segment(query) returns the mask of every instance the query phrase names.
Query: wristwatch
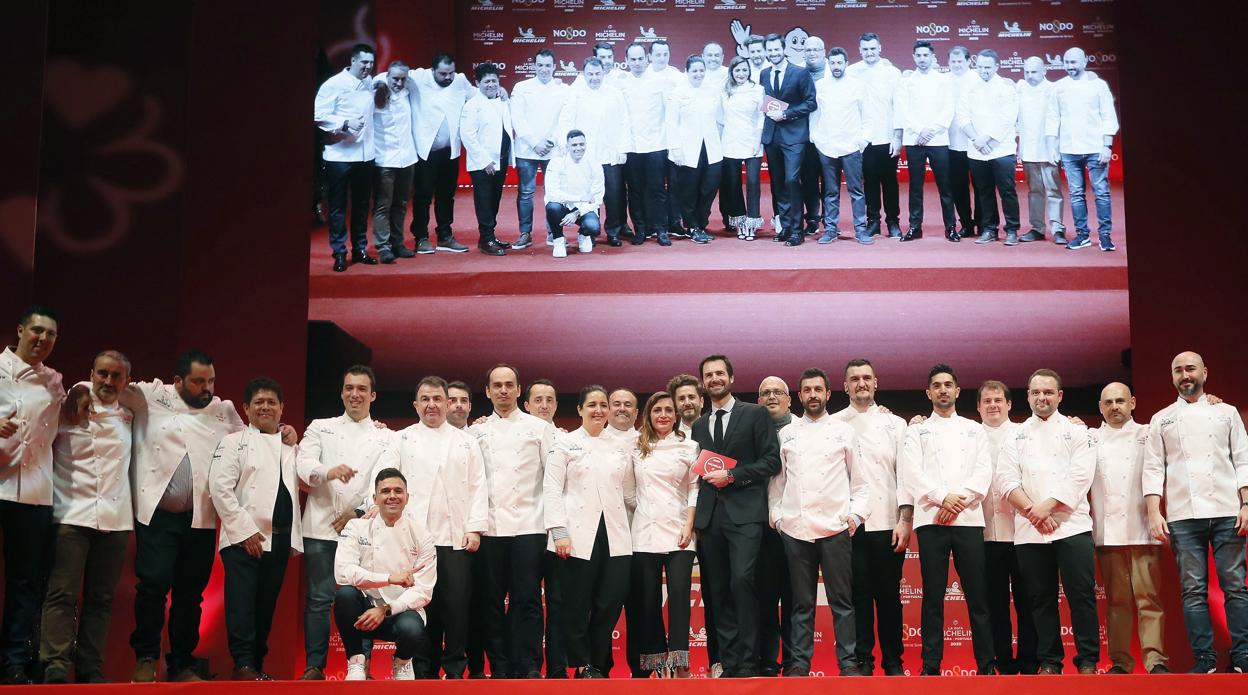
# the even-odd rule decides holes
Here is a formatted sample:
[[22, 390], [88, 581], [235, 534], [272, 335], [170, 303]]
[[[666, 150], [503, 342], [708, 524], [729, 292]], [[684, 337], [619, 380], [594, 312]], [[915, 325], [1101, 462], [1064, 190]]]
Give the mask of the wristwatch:
[[735, 477], [731, 471], [732, 470], [728, 470], [726, 477], [727, 483], [730, 485], [735, 482]]

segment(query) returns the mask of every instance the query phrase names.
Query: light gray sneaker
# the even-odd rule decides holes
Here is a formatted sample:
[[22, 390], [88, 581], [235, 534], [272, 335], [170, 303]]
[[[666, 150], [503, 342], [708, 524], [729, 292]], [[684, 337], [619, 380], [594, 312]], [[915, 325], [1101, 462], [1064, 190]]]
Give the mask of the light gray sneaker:
[[433, 254], [435, 251], [434, 247], [427, 238], [418, 240], [416, 248], [416, 253], [419, 255], [424, 255]]
[[459, 242], [452, 236], [438, 242], [437, 246], [437, 250], [455, 253], [465, 253], [469, 250], [468, 247]]

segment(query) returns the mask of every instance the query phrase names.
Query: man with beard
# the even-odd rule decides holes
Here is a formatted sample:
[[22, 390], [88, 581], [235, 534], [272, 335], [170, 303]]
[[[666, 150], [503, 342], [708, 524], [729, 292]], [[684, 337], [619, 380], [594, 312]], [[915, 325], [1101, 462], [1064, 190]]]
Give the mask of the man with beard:
[[882, 211], [889, 238], [901, 238], [899, 192], [897, 177], [898, 160], [901, 150], [901, 138], [894, 139], [894, 100], [901, 73], [889, 60], [881, 57], [882, 46], [878, 35], [872, 32], [861, 34], [858, 46], [862, 60], [850, 66], [846, 74], [862, 81], [866, 94], [863, 109], [864, 120], [871, 124], [870, 143], [863, 152], [863, 172], [868, 232], [874, 236], [880, 233]]
[[[793, 657], [791, 625], [793, 598], [785, 546], [774, 525], [770, 524], [763, 529], [756, 580], [758, 585], [760, 618], [759, 641], [760, 675], [772, 676], [791, 671]], [[791, 397], [787, 384], [779, 376], [768, 376], [759, 384], [758, 403], [767, 409], [777, 434], [795, 419], [791, 410]]]
[[695, 376], [687, 374], [682, 374], [674, 377], [668, 382], [666, 389], [673, 396], [680, 419], [678, 426], [688, 435], [692, 433], [692, 424], [700, 417], [702, 411], [704, 394], [700, 383]]
[[467, 420], [471, 412], [471, 392], [463, 381], [453, 381], [448, 383], [447, 391], [448, 397], [447, 421], [453, 426], [459, 429], [465, 429], [468, 425]]
[[[1195, 658], [1191, 673], [1212, 673], [1218, 667], [1207, 595], [1209, 552], [1212, 547], [1219, 585], [1224, 597], [1224, 614], [1231, 641], [1231, 669], [1240, 673], [1248, 672], [1248, 590], [1245, 586], [1245, 537], [1248, 533], [1248, 437], [1238, 409], [1226, 404], [1210, 405], [1204, 390], [1208, 372], [1201, 355], [1189, 351], [1178, 354], [1171, 363], [1171, 377], [1179, 396], [1176, 402], [1154, 415], [1149, 425], [1149, 437], [1143, 469], [1143, 486], [1152, 538], [1171, 544], [1178, 564], [1184, 602], [1184, 621]], [[1167, 505], [1165, 515], [1160, 511], [1163, 496]]]

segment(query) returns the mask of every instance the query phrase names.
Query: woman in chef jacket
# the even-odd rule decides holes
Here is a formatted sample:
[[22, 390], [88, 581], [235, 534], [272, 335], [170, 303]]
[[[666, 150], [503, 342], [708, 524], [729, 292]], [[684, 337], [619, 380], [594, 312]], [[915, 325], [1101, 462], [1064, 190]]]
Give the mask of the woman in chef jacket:
[[[728, 65], [728, 81], [722, 93], [723, 128], [721, 138], [724, 169], [728, 178], [727, 197], [724, 202], [725, 212], [729, 217], [729, 225], [737, 230], [738, 239], [752, 240], [763, 223], [760, 212], [760, 178], [763, 150], [761, 142], [764, 115], [761, 108], [764, 95], [763, 87], [752, 80], [749, 60], [737, 56]], [[741, 171], [743, 163], [746, 171], [746, 194], [742, 196]]]
[[709, 223], [710, 207], [720, 187], [722, 152], [720, 137], [720, 124], [722, 120], [720, 92], [714, 85], [704, 85], [706, 70], [703, 58], [699, 55], [691, 55], [686, 62], [686, 74], [687, 82], [669, 94], [666, 105], [667, 133], [669, 138], [668, 157], [678, 168], [676, 179], [684, 225], [691, 239], [698, 243], [705, 243], [711, 239], [706, 229]]
[[607, 389], [595, 385], [582, 388], [578, 406], [583, 426], [558, 440], [546, 462], [544, 478], [544, 522], [550, 534], [550, 546], [561, 560], [563, 612], [567, 666], [576, 668], [576, 678], [604, 678], [611, 662], [612, 636], [627, 594], [632, 540], [627, 511], [635, 506], [635, 483], [629, 441], [604, 433], [609, 409]]

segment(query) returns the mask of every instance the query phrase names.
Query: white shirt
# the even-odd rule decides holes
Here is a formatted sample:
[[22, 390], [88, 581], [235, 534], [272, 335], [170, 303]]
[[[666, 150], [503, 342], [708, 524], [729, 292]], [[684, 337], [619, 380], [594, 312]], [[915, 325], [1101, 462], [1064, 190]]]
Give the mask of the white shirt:
[[865, 517], [865, 531], [893, 531], [899, 520], [899, 506], [913, 506], [913, 500], [899, 478], [898, 460], [904, 440], [906, 429], [906, 422], [895, 414], [881, 412], [878, 405], [872, 404], [866, 412], [860, 413], [850, 405], [832, 416], [850, 425], [855, 431], [860, 458], [858, 466], [868, 487], [868, 513]]
[[1143, 495], [1164, 495], [1167, 521], [1228, 517], [1237, 516], [1240, 505], [1239, 489], [1248, 486], [1248, 437], [1239, 411], [1227, 404], [1210, 405], [1203, 395], [1193, 404], [1180, 399], [1155, 415], [1150, 422], [1143, 477]]
[[[460, 122], [460, 137], [466, 150], [466, 171], [476, 171], [485, 169], [491, 163], [497, 171], [502, 168], [501, 155], [503, 136], [512, 137], [512, 124], [509, 105], [499, 97], [491, 99], [481, 94], [477, 94], [464, 105]], [[514, 166], [515, 150], [513, 139], [513, 145], [510, 149], [508, 164]]]
[[[372, 497], [375, 482], [368, 477], [377, 462], [392, 448], [394, 435], [391, 431], [378, 429], [368, 415], [357, 422], [344, 413], [338, 417], [314, 420], [308, 426], [298, 447], [297, 470], [300, 479], [309, 489], [303, 511], [302, 530], [305, 538], [324, 540], [337, 540], [338, 534], [333, 527], [333, 522], [344, 513], [358, 508]], [[327, 480], [328, 471], [340, 465], [345, 465], [357, 472], [349, 481]]]
[[919, 134], [926, 129], [932, 129], [935, 133], [924, 146], [947, 146], [949, 142], [948, 130], [954, 116], [954, 100], [950, 76], [932, 67], [926, 74], [915, 70], [898, 82], [894, 128], [903, 130], [903, 145], [916, 145]]
[[701, 88], [721, 94], [723, 93], [730, 73], [726, 67], [722, 65], [714, 70], [706, 69], [705, 76]]
[[848, 67], [846, 75], [862, 80], [866, 93], [864, 117], [871, 127], [870, 144], [875, 145], [888, 144], [893, 140], [894, 120], [894, 110], [897, 87], [901, 77], [901, 72], [886, 59], [881, 58], [873, 67], [862, 61], [856, 62]]
[[815, 82], [817, 108], [810, 116], [810, 140], [825, 157], [838, 158], [862, 151], [870, 140], [871, 126], [866, 120], [865, 105], [866, 93], [861, 81], [847, 75], [836, 80], [829, 68], [822, 78]]
[[951, 72], [948, 73], [953, 90], [954, 106], [954, 118], [950, 126], [949, 139], [949, 148], [954, 151], [967, 152], [974, 149], [967, 135], [963, 132], [962, 128], [966, 122], [962, 117], [960, 109], [963, 98], [967, 90], [977, 82], [983, 82], [974, 69], [968, 69], [960, 75], [955, 75]]
[[566, 147], [566, 134], [574, 128], [585, 133], [587, 147], [585, 159], [600, 165], [617, 165], [625, 163], [627, 150], [631, 145], [631, 129], [628, 110], [620, 90], [605, 84], [596, 90], [587, 87], [572, 90], [560, 113], [556, 139], [562, 152]]
[[933, 412], [924, 423], [907, 428], [899, 461], [899, 473], [914, 501], [914, 529], [934, 523], [945, 497], [950, 493], [970, 498], [967, 508], [952, 521], [951, 526], [984, 527], [984, 517], [979, 507], [991, 484], [992, 472], [991, 453], [986, 434], [980, 424], [955, 414], [950, 417], [943, 417]]
[[[602, 86], [618, 86], [618, 82], [623, 79], [628, 75], [628, 71], [624, 69], [613, 68], [604, 74]], [[589, 89], [588, 85], [585, 79], [583, 71], [574, 79], [571, 85], [571, 89]]]
[[[377, 604], [387, 603], [393, 615], [414, 609], [424, 620], [426, 605], [430, 602], [437, 579], [435, 546], [429, 534], [411, 515], [402, 514], [391, 527], [379, 516], [369, 519], [354, 519], [348, 522], [339, 538], [334, 563], [335, 580], [338, 585], [354, 587], [361, 590]], [[406, 587], [389, 584], [390, 574], [413, 572], [414, 586]]]
[[724, 157], [742, 160], [761, 157], [763, 153], [761, 138], [765, 116], [761, 109], [765, 90], [759, 85], [754, 84], [736, 88], [730, 95], [720, 90], [723, 119], [721, 142]]
[[470, 426], [469, 432], [477, 437], [484, 458], [489, 494], [489, 521], [487, 535], [505, 537], [532, 534], [546, 534], [542, 510], [544, 467], [558, 432], [550, 423], [516, 409], [504, 418], [493, 412], [482, 424]]
[[1013, 490], [1021, 487], [1034, 504], [1052, 498], [1059, 502], [1051, 517], [1060, 524], [1053, 534], [1042, 534], [1021, 514], [1016, 514], [1014, 545], [1048, 543], [1092, 530], [1088, 493], [1095, 467], [1095, 453], [1086, 427], [1076, 425], [1059, 413], [1054, 413], [1045, 421], [1033, 415], [1023, 422], [1000, 454], [996, 473], [996, 486], [1006, 499]]
[[621, 91], [628, 115], [628, 124], [630, 128], [628, 143], [624, 151], [630, 153], [647, 153], [667, 149], [667, 140], [665, 129], [666, 115], [665, 108], [664, 81], [659, 79], [639, 78], [629, 73], [615, 84]]
[[445, 137], [451, 158], [460, 157], [461, 143], [459, 132], [461, 116], [466, 101], [478, 93], [465, 76], [457, 73], [449, 86], [442, 87], [437, 84], [432, 70], [424, 68], [410, 70], [407, 86], [412, 107], [414, 139], [420, 159], [427, 159], [440, 133]]
[[[101, 531], [129, 531], [133, 529], [133, 506], [131, 500], [129, 473], [132, 455], [132, 412], [116, 403], [108, 405], [101, 402], [94, 392], [90, 392], [91, 403], [86, 419], [76, 426], [62, 425], [53, 444], [54, 465], [53, 518], [56, 523], [83, 527]], [[91, 382], [80, 382], [89, 389]]]
[[634, 552], [665, 553], [683, 550], [696, 550], [694, 539], [683, 549], [679, 547], [679, 540], [685, 526], [689, 508], [696, 507], [699, 477], [691, 470], [698, 457], [697, 445], [687, 432], [682, 439], [670, 432], [667, 437], [652, 443], [650, 454], [643, 458], [638, 450], [632, 450], [631, 459], [636, 485], [636, 510], [632, 520], [632, 546]]
[[627, 430], [622, 430], [618, 429], [612, 425], [609, 424], [604, 428], [603, 433], [621, 439], [630, 450], [636, 446], [640, 433], [636, 428], [632, 426]]
[[225, 435], [243, 430], [244, 425], [232, 402], [215, 397], [205, 408], [192, 410], [178, 394], [174, 386], [155, 380], [151, 382], [134, 382], [121, 396], [120, 401], [134, 412], [134, 459], [132, 467], [136, 519], [140, 524], [150, 524], [152, 516], [183, 461], [188, 461], [191, 475], [192, 528], [216, 528], [217, 516], [208, 487], [209, 468], [216, 448]]
[[[786, 70], [790, 65], [786, 58], [777, 64], [767, 64], [760, 73], [758, 80], [765, 90], [769, 87], [772, 88], [773, 93], [778, 94], [783, 87]], [[764, 78], [764, 73], [768, 67], [771, 69]], [[776, 89], [777, 79], [780, 89]]]
[[811, 541], [839, 534], [849, 527], [841, 517], [852, 514], [864, 520], [870, 515], [869, 487], [860, 465], [861, 458], [854, 429], [842, 420], [826, 413], [815, 421], [807, 415], [795, 419], [778, 432], [781, 465], [779, 472], [768, 483], [769, 521], [772, 526], [785, 535], [798, 540]]
[[[1017, 151], [1015, 126], [1018, 119], [1018, 108], [1017, 89], [1013, 83], [997, 74], [987, 81], [975, 75], [975, 82], [966, 87], [958, 103], [958, 120], [963, 130], [970, 126], [980, 138], [986, 135], [996, 140], [998, 144], [987, 154], [982, 154], [971, 142], [966, 149], [969, 160], [987, 161], [1003, 157], [1013, 157]], [[969, 137], [964, 130], [963, 137]]]
[[32, 505], [47, 506], [53, 504], [53, 464], [52, 445], [58, 431], [59, 409], [65, 395], [61, 373], [42, 364], [34, 368], [19, 358], [11, 348], [6, 347], [0, 354], [0, 415], [11, 416], [18, 424], [17, 432], [6, 439], [0, 439], [0, 500]]
[[489, 499], [486, 483], [484, 460], [475, 436], [446, 423], [435, 429], [420, 422], [399, 431], [395, 447], [379, 460], [369, 477], [374, 480], [381, 470], [388, 467], [398, 468], [409, 482], [409, 499], [405, 512], [420, 521], [429, 532], [436, 546], [446, 546], [462, 551], [467, 532], [485, 534], [488, 525]]
[[[319, 128], [326, 133], [323, 157], [325, 161], [342, 162], [365, 162], [374, 160], [374, 105], [373, 80], [369, 78], [357, 79], [345, 68], [324, 82], [317, 91], [314, 104], [314, 118]], [[358, 133], [345, 132], [344, 127], [347, 120], [360, 119], [364, 124]]]
[[1013, 543], [1014, 537], [1015, 515], [1014, 507], [1000, 494], [995, 473], [1000, 463], [1000, 454], [1005, 445], [1011, 442], [1019, 427], [1018, 423], [1007, 420], [997, 427], [983, 426], [989, 442], [994, 475], [987, 494], [982, 504], [985, 523], [985, 541]]
[[1019, 79], [1016, 84], [1019, 107], [1017, 127], [1019, 138], [1019, 156], [1023, 162], [1048, 162], [1048, 151], [1045, 133], [1046, 116], [1053, 83], [1043, 79], [1038, 85], [1032, 86], [1024, 79]]
[[[571, 556], [586, 561], [591, 557], [600, 521], [605, 522], [610, 557], [617, 557], [632, 554], [632, 534], [629, 526], [628, 509], [636, 505], [636, 486], [630, 449], [622, 437], [601, 433], [595, 438], [582, 427], [560, 439], [553, 449], [547, 461], [544, 483], [545, 525], [547, 530], [566, 528], [571, 545]], [[555, 549], [553, 536], [548, 542], [548, 550]]]
[[1068, 76], [1056, 81], [1050, 91], [1050, 98], [1046, 118], [1045, 133], [1047, 137], [1057, 137], [1059, 152], [1065, 154], [1098, 154], [1104, 146], [1105, 137], [1116, 134], [1119, 127], [1112, 96], [1106, 83], [1087, 71], [1077, 80]]
[[716, 406], [712, 400], [709, 404], [709, 408], [704, 411], [704, 415], [708, 416], [708, 431], [713, 442], [716, 429], [716, 412], [722, 409], [724, 413], [720, 416], [722, 429], [725, 438], [727, 434], [732, 411], [736, 403], [735, 397], [730, 396], [723, 406]]
[[703, 146], [706, 150], [708, 165], [720, 162], [723, 158], [720, 136], [720, 124], [723, 118], [719, 93], [686, 83], [668, 92], [666, 107], [668, 142], [668, 159], [678, 166], [698, 167]]
[[644, 73], [645, 78], [658, 81], [661, 85], [662, 91], [666, 94], [687, 84], [687, 78], [680, 70], [669, 64], [660, 71], [656, 71], [653, 65], [648, 66]]
[[[385, 107], [378, 108], [374, 105], [373, 113], [374, 129], [375, 165], [381, 167], [403, 168], [415, 164], [418, 159], [413, 135], [412, 120], [412, 107], [407, 86], [398, 92], [390, 91]], [[385, 75], [376, 77], [375, 82], [388, 82]]]
[[544, 157], [537, 154], [535, 148], [548, 140], [558, 144], [557, 129], [559, 115], [570, 93], [570, 87], [557, 78], [552, 78], [544, 85], [538, 78], [534, 77], [521, 81], [515, 85], [511, 95], [511, 112], [515, 130], [515, 154], [517, 158], [542, 160], [551, 158], [553, 153], [549, 153]]
[[1148, 438], [1148, 427], [1129, 419], [1122, 427], [1116, 429], [1105, 424], [1093, 432], [1096, 464], [1091, 491], [1091, 511], [1093, 522], [1093, 538], [1096, 546], [1149, 545], [1159, 544], [1151, 537], [1142, 487], [1143, 462]]
[[279, 433], [267, 434], [251, 425], [245, 430], [228, 434], [221, 439], [211, 462], [208, 486], [214, 506], [221, 519], [218, 550], [237, 544], [259, 532], [263, 537], [262, 546], [265, 551], [271, 550], [273, 533], [273, 515], [280, 488], [283, 484], [291, 502], [292, 518], [290, 533], [291, 551], [302, 552], [303, 544], [299, 498], [299, 484], [296, 470], [297, 448], [285, 445]]
[[587, 153], [578, 163], [570, 155], [557, 154], [551, 159], [544, 176], [544, 200], [546, 204], [560, 203], [575, 210], [579, 216], [598, 211], [603, 201], [605, 190], [604, 174], [601, 164], [590, 160]]

